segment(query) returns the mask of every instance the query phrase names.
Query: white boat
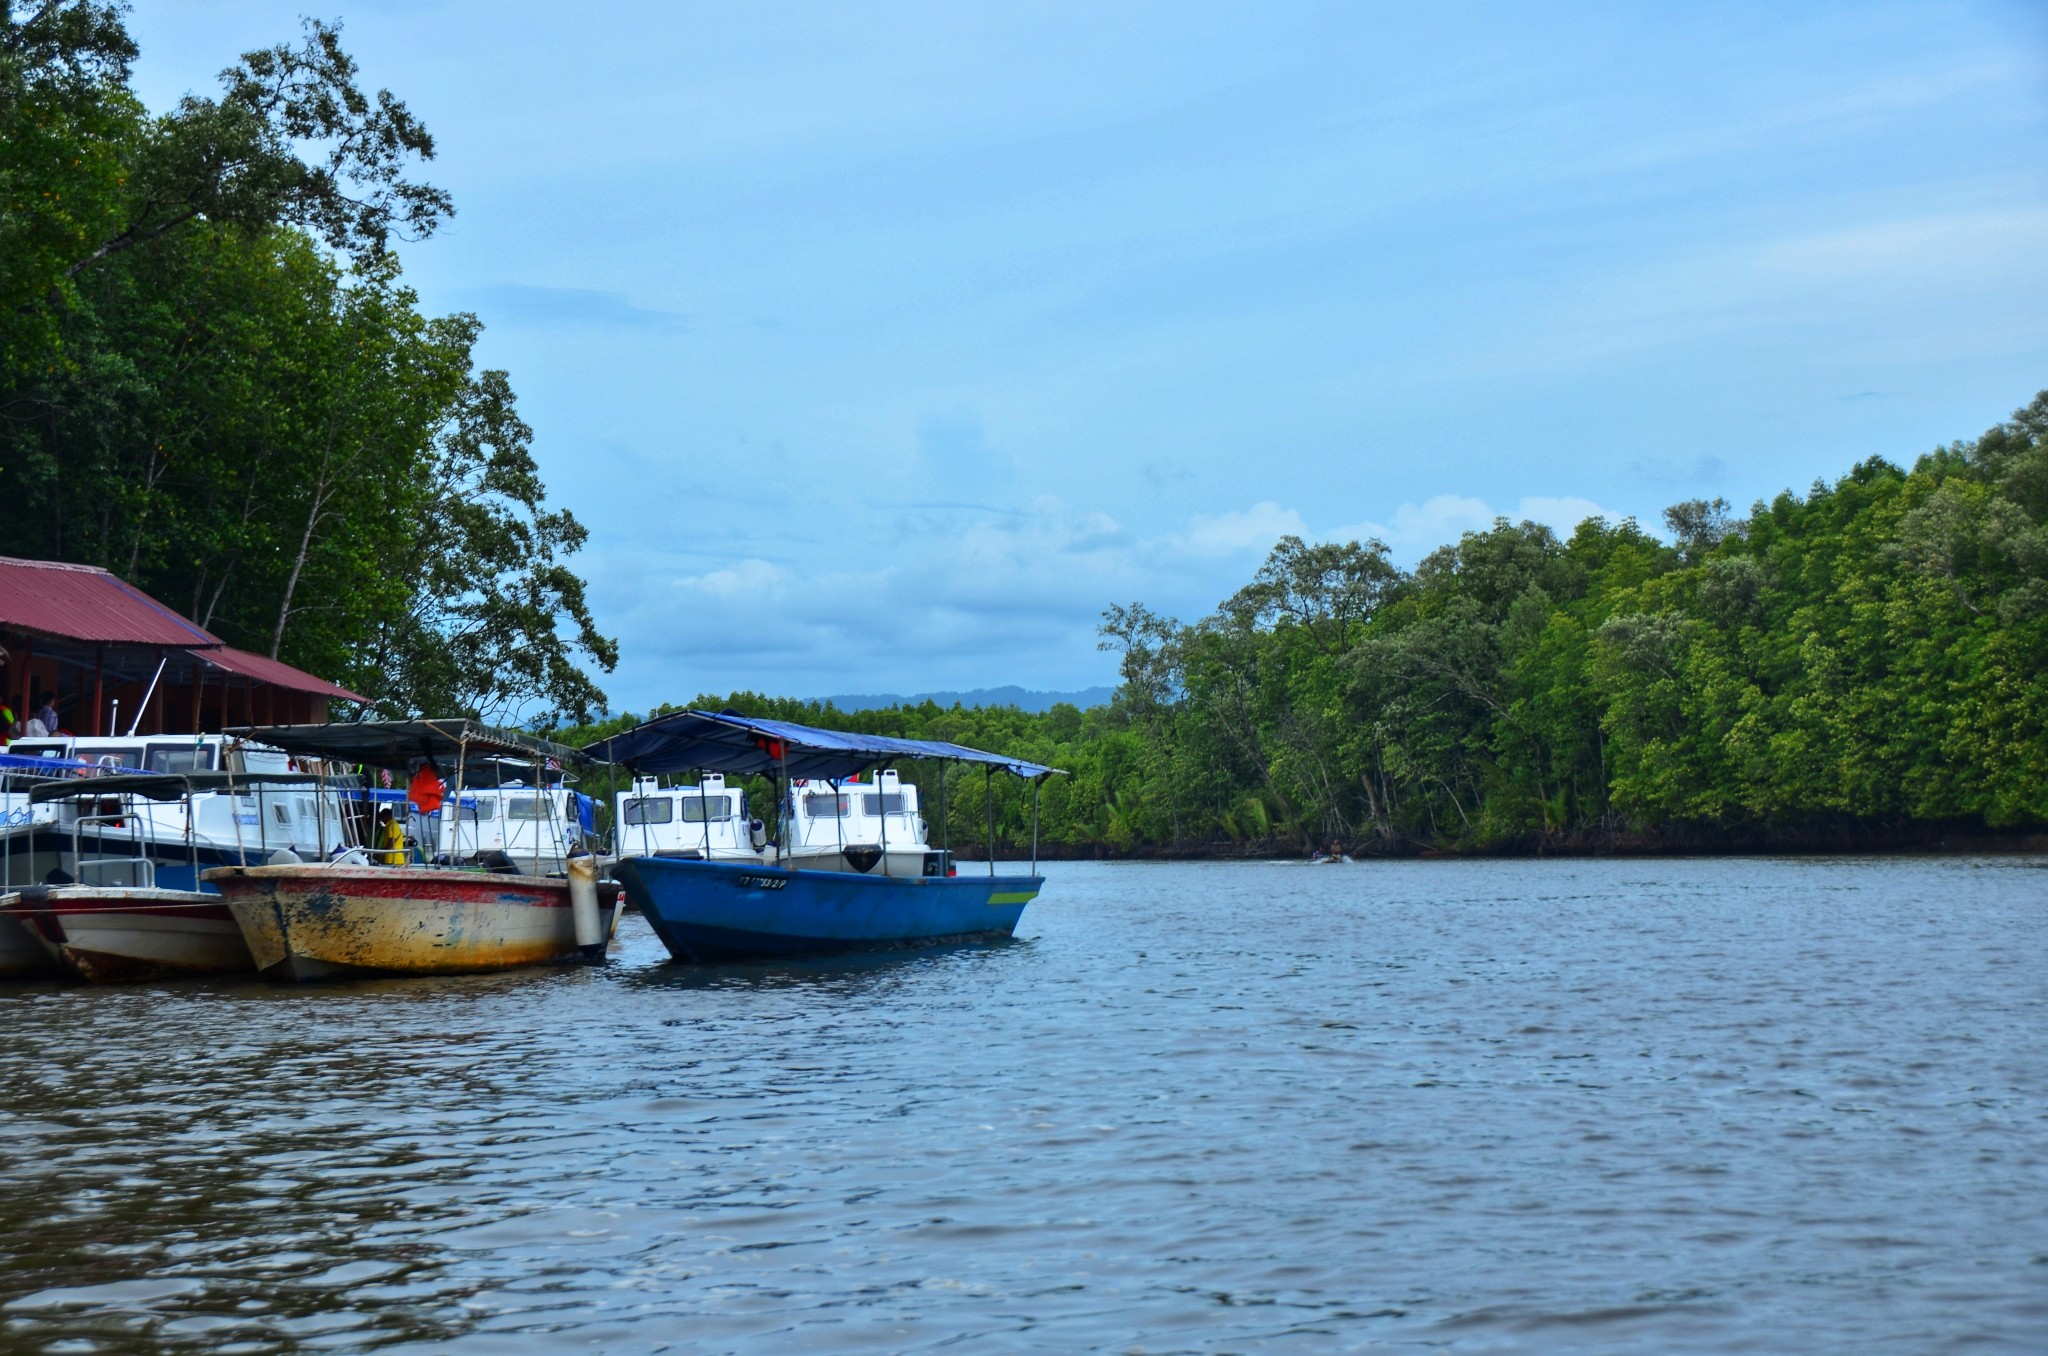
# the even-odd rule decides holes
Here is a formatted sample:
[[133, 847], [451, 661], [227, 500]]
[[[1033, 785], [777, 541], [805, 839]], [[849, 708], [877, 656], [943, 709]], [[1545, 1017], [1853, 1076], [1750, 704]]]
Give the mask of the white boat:
[[241, 931], [219, 893], [140, 887], [55, 885], [27, 887], [0, 897], [0, 912], [26, 932], [55, 966], [89, 982], [106, 983], [250, 972], [254, 967]]
[[792, 782], [785, 820], [787, 840], [782, 853], [783, 864], [797, 870], [829, 870], [912, 878], [932, 874], [925, 822], [920, 812], [917, 787], [901, 781], [895, 770], [883, 769], [872, 782], [811, 780]]
[[[12, 832], [0, 861], [0, 889], [44, 883], [53, 870], [82, 883], [133, 884], [92, 875], [94, 859], [148, 857], [156, 866], [160, 887], [196, 889], [195, 869], [264, 859], [281, 847], [309, 859], [321, 858], [334, 844], [350, 841], [349, 807], [334, 785], [323, 789], [309, 776], [288, 787], [274, 780], [294, 775], [298, 763], [281, 751], [218, 734], [124, 738], [58, 736], [18, 740], [8, 748], [0, 812], [12, 829], [18, 819], [31, 833]], [[137, 774], [199, 775], [192, 796], [167, 801], [137, 800], [117, 820], [91, 815], [75, 834], [76, 806], [66, 811], [57, 800], [30, 803], [29, 788], [48, 781]]]
[[[48, 959], [86, 981], [101, 983], [246, 972], [254, 967], [240, 928], [216, 890], [199, 884], [198, 805], [226, 790], [230, 807], [237, 789], [283, 798], [322, 793], [316, 777], [272, 775], [252, 785], [221, 772], [99, 774], [96, 768], [85, 776], [51, 778], [32, 785], [25, 794], [32, 808], [55, 808], [58, 826], [44, 835], [69, 834], [47, 883], [20, 886], [0, 897], [0, 916], [44, 950]], [[166, 818], [157, 812], [167, 804], [181, 813], [184, 857], [173, 883], [163, 881], [158, 856], [166, 851]]]
[[763, 861], [768, 839], [762, 822], [751, 817], [745, 791], [728, 785], [723, 774], [705, 773], [697, 785], [663, 785], [658, 777], [635, 778], [630, 789], [615, 798], [614, 849], [618, 856], [654, 856], [727, 861]]
[[574, 793], [562, 785], [535, 787], [515, 779], [493, 787], [463, 789], [458, 814], [452, 796], [438, 815], [439, 825], [432, 830], [440, 854], [455, 863], [472, 863], [501, 853], [521, 870], [538, 876], [564, 873], [569, 855], [579, 844], [581, 833]]

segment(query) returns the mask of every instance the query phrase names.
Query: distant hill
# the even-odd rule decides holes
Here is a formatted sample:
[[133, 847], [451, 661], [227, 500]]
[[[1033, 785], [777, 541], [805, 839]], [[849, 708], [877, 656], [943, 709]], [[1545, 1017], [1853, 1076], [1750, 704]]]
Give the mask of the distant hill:
[[916, 704], [929, 700], [942, 706], [991, 707], [1014, 706], [1031, 713], [1043, 713], [1056, 704], [1064, 702], [1083, 708], [1107, 704], [1113, 696], [1114, 687], [1102, 686], [1067, 692], [1028, 690], [1014, 684], [1001, 687], [963, 691], [944, 691], [920, 693], [907, 697], [896, 694], [858, 694], [830, 696], [822, 699], [841, 710], [857, 711]]

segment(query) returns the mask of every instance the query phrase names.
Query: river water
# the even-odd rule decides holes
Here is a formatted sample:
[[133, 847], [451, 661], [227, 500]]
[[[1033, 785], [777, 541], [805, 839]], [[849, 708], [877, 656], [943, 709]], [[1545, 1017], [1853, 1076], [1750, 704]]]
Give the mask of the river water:
[[0, 994], [0, 1350], [31, 1351], [1276, 1351], [2043, 1352], [2048, 1332], [2048, 861], [1991, 859], [1059, 865], [1009, 945], [776, 966], [676, 967], [634, 915], [608, 967], [304, 990], [194, 983], [121, 991], [17, 985]]

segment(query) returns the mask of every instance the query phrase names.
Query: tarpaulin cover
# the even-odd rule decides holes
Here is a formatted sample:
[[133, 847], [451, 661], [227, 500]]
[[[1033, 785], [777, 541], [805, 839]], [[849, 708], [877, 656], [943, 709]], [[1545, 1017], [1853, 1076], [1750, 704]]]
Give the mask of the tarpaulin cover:
[[684, 710], [658, 717], [632, 729], [584, 747], [587, 757], [654, 774], [704, 770], [736, 775], [768, 775], [783, 767], [791, 777], [825, 779], [848, 776], [877, 766], [906, 759], [941, 760], [993, 766], [1027, 779], [1051, 775], [1058, 770], [1024, 760], [945, 742], [915, 740], [821, 729], [778, 720]]
[[227, 733], [290, 753], [393, 768], [407, 768], [414, 759], [427, 757], [444, 766], [465, 752], [470, 758], [494, 754], [527, 761], [576, 759], [581, 757], [574, 749], [534, 736], [489, 726], [477, 721], [456, 718], [243, 727], [232, 728]]

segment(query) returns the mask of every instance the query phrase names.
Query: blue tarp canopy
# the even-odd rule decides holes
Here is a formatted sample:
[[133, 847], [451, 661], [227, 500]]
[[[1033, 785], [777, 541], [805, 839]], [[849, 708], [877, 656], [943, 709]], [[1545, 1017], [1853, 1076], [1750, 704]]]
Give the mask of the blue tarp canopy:
[[771, 775], [782, 767], [793, 778], [826, 779], [842, 777], [905, 759], [945, 760], [993, 766], [1025, 778], [1041, 778], [1058, 770], [1021, 759], [990, 753], [947, 742], [923, 741], [821, 729], [778, 720], [684, 710], [658, 717], [621, 734], [584, 746], [585, 756], [654, 774], [703, 770], [735, 775]]

